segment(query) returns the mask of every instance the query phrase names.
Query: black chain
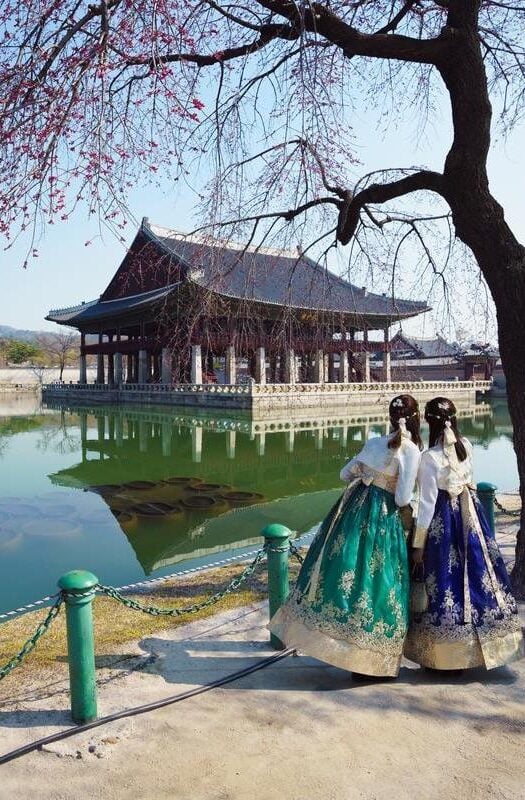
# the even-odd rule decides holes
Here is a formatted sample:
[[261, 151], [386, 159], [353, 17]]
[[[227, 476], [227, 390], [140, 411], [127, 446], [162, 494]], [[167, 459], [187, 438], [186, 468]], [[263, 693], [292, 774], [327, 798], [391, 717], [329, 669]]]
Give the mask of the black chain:
[[59, 595], [50, 609], [46, 617], [37, 627], [33, 635], [25, 642], [20, 651], [7, 662], [4, 666], [0, 668], [0, 680], [6, 677], [13, 669], [17, 667], [34, 648], [41, 637], [45, 634], [60, 611], [61, 606], [64, 601], [62, 596]]
[[292, 556], [294, 556], [299, 563], [302, 564], [304, 563], [304, 558], [301, 554], [298, 548], [291, 542], [290, 541], [289, 548], [290, 552]]
[[109, 597], [117, 600], [127, 607], [154, 616], [170, 616], [177, 617], [186, 614], [195, 613], [215, 604], [227, 595], [236, 589], [252, 575], [258, 566], [266, 556], [266, 549], [262, 548], [257, 554], [253, 561], [247, 565], [241, 574], [233, 579], [224, 589], [216, 593], [200, 603], [195, 603], [188, 606], [175, 608], [165, 608], [154, 606], [146, 606], [123, 595], [114, 588], [100, 585], [96, 589]]
[[521, 515], [521, 509], [517, 509], [513, 510], [505, 509], [503, 505], [498, 501], [496, 497], [494, 497], [494, 503], [497, 508], [502, 512], [507, 515], [511, 516], [515, 516], [517, 517]]

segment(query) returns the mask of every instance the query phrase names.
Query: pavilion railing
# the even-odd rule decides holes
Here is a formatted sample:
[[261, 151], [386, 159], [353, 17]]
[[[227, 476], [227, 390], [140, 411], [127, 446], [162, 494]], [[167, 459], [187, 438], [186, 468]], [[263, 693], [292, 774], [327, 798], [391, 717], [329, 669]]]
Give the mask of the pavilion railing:
[[118, 384], [96, 383], [71, 383], [67, 384], [58, 382], [46, 384], [42, 387], [44, 392], [61, 393], [65, 395], [88, 391], [92, 392], [109, 393], [117, 391], [124, 394], [139, 393], [201, 394], [218, 395], [261, 395], [302, 394], [367, 393], [390, 394], [421, 391], [446, 392], [452, 390], [472, 390], [483, 392], [490, 390], [492, 386], [492, 381], [420, 381], [406, 381], [357, 383], [275, 383], [259, 384], [252, 382], [241, 384], [207, 384], [185, 383], [173, 385], [161, 383], [124, 383]]

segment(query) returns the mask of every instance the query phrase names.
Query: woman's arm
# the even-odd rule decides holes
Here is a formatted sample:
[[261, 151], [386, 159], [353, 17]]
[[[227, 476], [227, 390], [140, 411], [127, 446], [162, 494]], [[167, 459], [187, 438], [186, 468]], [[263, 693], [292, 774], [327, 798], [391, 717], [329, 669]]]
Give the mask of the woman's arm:
[[406, 506], [412, 497], [418, 472], [421, 455], [419, 449], [414, 445], [410, 444], [406, 444], [401, 446], [398, 456], [399, 462], [399, 468], [398, 479], [395, 494], [395, 502], [398, 507]]
[[433, 517], [438, 494], [437, 475], [437, 467], [431, 455], [427, 452], [422, 456], [417, 479], [420, 488], [418, 513], [415, 531], [412, 544], [414, 548], [421, 549], [425, 547], [427, 537], [428, 529]]
[[346, 482], [350, 482], [351, 479], [359, 474], [360, 470], [360, 463], [357, 457], [354, 457], [341, 469], [340, 476], [341, 481]]

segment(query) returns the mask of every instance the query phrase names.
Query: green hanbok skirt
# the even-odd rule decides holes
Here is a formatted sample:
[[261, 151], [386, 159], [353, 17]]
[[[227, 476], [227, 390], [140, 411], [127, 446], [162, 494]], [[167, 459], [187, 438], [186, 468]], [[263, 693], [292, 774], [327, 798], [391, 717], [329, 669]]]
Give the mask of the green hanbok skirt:
[[406, 540], [400, 516], [392, 493], [373, 484], [368, 486], [360, 481], [348, 488], [326, 517], [310, 547], [293, 590], [288, 599], [270, 621], [270, 630], [287, 646], [341, 668], [373, 676], [394, 676], [398, 674], [408, 622], [409, 590], [409, 572]]

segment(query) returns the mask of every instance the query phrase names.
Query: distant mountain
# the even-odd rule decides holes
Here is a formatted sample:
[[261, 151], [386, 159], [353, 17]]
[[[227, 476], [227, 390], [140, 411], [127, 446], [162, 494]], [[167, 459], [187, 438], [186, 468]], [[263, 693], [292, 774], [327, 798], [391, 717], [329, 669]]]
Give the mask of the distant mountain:
[[0, 338], [15, 339], [21, 341], [33, 341], [44, 332], [38, 331], [19, 329], [14, 328], [10, 326], [0, 325]]

